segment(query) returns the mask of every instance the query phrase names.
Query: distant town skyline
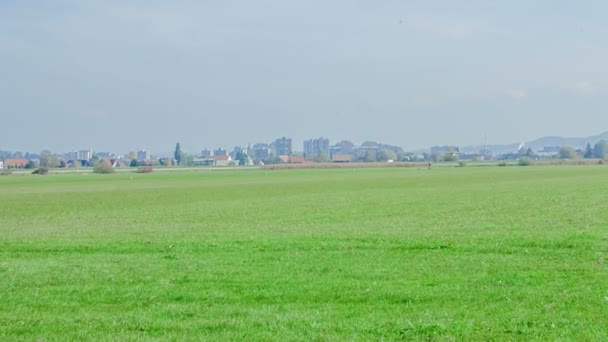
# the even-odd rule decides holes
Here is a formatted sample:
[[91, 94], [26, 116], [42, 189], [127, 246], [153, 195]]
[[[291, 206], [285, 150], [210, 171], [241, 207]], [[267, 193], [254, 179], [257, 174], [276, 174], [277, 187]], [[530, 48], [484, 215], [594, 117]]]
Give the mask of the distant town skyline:
[[[473, 145], [445, 144], [432, 144], [423, 148], [408, 149], [398, 145], [388, 144], [382, 141], [368, 140], [357, 142], [347, 139], [342, 139], [334, 141], [325, 137], [311, 137], [298, 146], [291, 138], [283, 136], [275, 138], [271, 141], [242, 145], [234, 144], [230, 146], [207, 146], [196, 149], [183, 149], [182, 151], [189, 155], [202, 158], [221, 155], [235, 154], [237, 150], [249, 151], [249, 157], [256, 159], [265, 159], [271, 155], [301, 155], [308, 158], [318, 157], [327, 153], [330, 157], [334, 152], [344, 153], [344, 144], [357, 148], [373, 145], [400, 151], [403, 153], [428, 153], [432, 154], [438, 150], [451, 150], [468, 154], [499, 155], [516, 153], [523, 148], [538, 152], [555, 152], [561, 147], [567, 147], [577, 149], [603, 141], [608, 141], [608, 131], [594, 135], [582, 137], [563, 137], [552, 135], [540, 137], [526, 142], [499, 144], [490, 144], [485, 141], [481, 144]], [[93, 155], [124, 157], [131, 154], [140, 160], [155, 157], [171, 157], [175, 151], [163, 150], [155, 151], [145, 148], [114, 150], [106, 150], [90, 147], [85, 149], [55, 150], [45, 148], [40, 151], [35, 151], [19, 149], [6, 149], [0, 148], [0, 160], [11, 154], [30, 155], [36, 155], [42, 152], [60, 155], [67, 160], [89, 160]], [[352, 155], [352, 150], [347, 153]]]
[[608, 50], [606, 46], [608, 2], [596, 1], [572, 2], [551, 0], [490, 2], [481, 0], [453, 1], [309, 1], [298, 3], [275, 0], [221, 2], [140, 0], [126, 2], [98, 0], [19, 1], [0, 1], [0, 109], [1, 115], [0, 150], [65, 151], [93, 148], [101, 151], [148, 150], [166, 153], [179, 140], [186, 151], [268, 142], [283, 135], [291, 138], [295, 147], [312, 137], [324, 136], [331, 140], [378, 141], [412, 150], [437, 144], [472, 145], [517, 143], [548, 135], [585, 136], [608, 130]]

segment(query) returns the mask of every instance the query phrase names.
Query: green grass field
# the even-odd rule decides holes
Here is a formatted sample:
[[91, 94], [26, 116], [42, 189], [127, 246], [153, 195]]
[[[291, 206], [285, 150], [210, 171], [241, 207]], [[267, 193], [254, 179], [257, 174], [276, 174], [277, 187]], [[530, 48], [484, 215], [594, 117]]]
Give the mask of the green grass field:
[[608, 270], [605, 260], [608, 249], [608, 168], [601, 166], [577, 167], [522, 167], [341, 169], [270, 171], [266, 170], [97, 175], [0, 176], [0, 340], [51, 341], [86, 340], [576, 340], [608, 340]]

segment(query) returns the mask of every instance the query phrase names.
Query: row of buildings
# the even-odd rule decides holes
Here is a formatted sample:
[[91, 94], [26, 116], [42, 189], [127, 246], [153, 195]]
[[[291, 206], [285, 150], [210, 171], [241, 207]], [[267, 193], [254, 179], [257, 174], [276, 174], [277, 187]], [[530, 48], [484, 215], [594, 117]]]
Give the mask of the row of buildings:
[[[346, 140], [330, 144], [329, 139], [322, 137], [310, 139], [303, 142], [302, 150], [297, 152], [293, 148], [292, 138], [280, 137], [269, 143], [257, 143], [246, 147], [238, 146], [229, 151], [223, 148], [201, 150], [200, 155], [188, 155], [182, 160], [177, 160], [172, 157], [153, 157], [148, 150], [143, 149], [120, 156], [112, 153], [98, 152], [94, 153], [92, 149], [74, 151], [63, 154], [52, 154], [48, 151], [44, 151], [39, 154], [0, 151], [0, 169], [13, 168], [30, 168], [38, 166], [63, 167], [92, 166], [96, 160], [110, 160], [113, 165], [122, 166], [184, 165], [193, 166], [261, 165], [266, 164], [320, 162], [334, 162], [338, 163], [357, 162], [425, 161], [487, 160], [516, 159], [524, 156], [536, 159], [554, 159], [560, 157], [560, 146], [549, 146], [537, 151], [520, 147], [516, 152], [494, 155], [488, 148], [483, 148], [477, 152], [461, 152], [458, 146], [448, 145], [434, 146], [430, 148], [430, 152], [407, 153], [400, 147], [369, 141], [358, 145]], [[582, 150], [574, 151], [580, 155], [587, 154]]]
[[195, 161], [208, 164], [210, 160], [223, 161], [227, 157], [233, 161], [241, 159], [238, 155], [246, 155], [249, 160], [253, 163], [266, 163], [276, 161], [281, 161], [286, 156], [299, 161], [301, 159], [296, 157], [304, 157], [304, 159], [310, 159], [328, 153], [329, 149], [329, 140], [325, 138], [312, 139], [304, 142], [304, 154], [294, 153], [292, 138], [281, 137], [270, 143], [257, 143], [246, 147], [237, 146], [231, 151], [220, 148], [214, 150], [206, 149], [202, 150], [199, 157], [207, 161]]
[[304, 142], [304, 151], [302, 154], [298, 153], [294, 153], [292, 138], [281, 137], [270, 143], [258, 143], [245, 147], [238, 146], [234, 147], [232, 151], [228, 151], [222, 148], [214, 149], [216, 150], [205, 149], [201, 151], [200, 156], [193, 161], [194, 165], [238, 165], [244, 163], [251, 165], [256, 165], [268, 163], [302, 163], [308, 160], [312, 160], [329, 153], [329, 140], [325, 138], [311, 139]]
[[[223, 148], [212, 149], [204, 149], [197, 155], [188, 155], [179, 162], [183, 165], [202, 166], [254, 165], [286, 163], [325, 162], [377, 161], [386, 161], [401, 160], [404, 151], [399, 147], [372, 142], [365, 142], [360, 147], [349, 141], [341, 141], [331, 145], [329, 139], [322, 137], [310, 139], [303, 142], [302, 151], [294, 151], [292, 138], [280, 137], [269, 143], [258, 143], [244, 147], [238, 146], [229, 151]], [[4, 158], [0, 154], [0, 160], [4, 160], [0, 167], [11, 168], [24, 168], [32, 161], [37, 165], [56, 167], [92, 166], [96, 160], [110, 160], [114, 165], [123, 166], [165, 165], [176, 165], [178, 161], [172, 157], [153, 157], [148, 150], [142, 149], [135, 152], [130, 152], [124, 156], [103, 152], [94, 152], [92, 148], [60, 154], [52, 154], [48, 151], [37, 154], [26, 154], [24, 158], [14, 153], [11, 158]]]
[[232, 160], [244, 162], [243, 154], [250, 164], [283, 163], [326, 162], [376, 161], [390, 161], [401, 160], [405, 154], [401, 147], [373, 142], [366, 142], [359, 146], [349, 141], [344, 140], [331, 145], [329, 139], [322, 137], [305, 140], [303, 144], [302, 152], [294, 152], [291, 138], [281, 137], [270, 143], [256, 143], [245, 148], [237, 146], [230, 153], [222, 148], [214, 150], [204, 149], [200, 155], [201, 160], [196, 160], [196, 164], [210, 165], [218, 161], [223, 162], [222, 158], [226, 156]]

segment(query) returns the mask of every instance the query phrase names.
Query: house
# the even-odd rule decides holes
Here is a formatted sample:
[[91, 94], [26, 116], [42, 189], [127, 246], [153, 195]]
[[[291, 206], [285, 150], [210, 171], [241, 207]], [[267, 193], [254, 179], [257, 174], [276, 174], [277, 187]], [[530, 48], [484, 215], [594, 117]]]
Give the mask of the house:
[[352, 157], [351, 155], [343, 154], [337, 154], [332, 156], [332, 162], [337, 163], [347, 163], [352, 161]]
[[140, 161], [140, 166], [154, 166], [156, 163], [157, 162], [153, 159], [145, 159]]
[[125, 160], [117, 158], [111, 158], [110, 157], [109, 162], [113, 168], [122, 167], [129, 167], [129, 165]]
[[208, 149], [203, 149], [201, 152], [200, 157], [203, 159], [210, 158], [211, 156], [211, 151]]
[[559, 152], [561, 148], [560, 146], [546, 146], [541, 150], [540, 150], [535, 153], [538, 159], [555, 159], [559, 158]]
[[236, 161], [232, 159], [229, 155], [215, 155], [212, 157], [215, 162], [214, 166], [227, 166], [238, 165], [240, 161]]
[[29, 161], [26, 159], [6, 159], [3, 166], [8, 169], [17, 168], [25, 168]]
[[279, 157], [278, 157], [281, 162], [281, 163], [292, 164], [301, 164], [305, 162], [305, 160], [304, 156], [295, 156], [283, 155], [279, 155]]
[[102, 159], [98, 162], [102, 163], [106, 163], [106, 161], [110, 164], [112, 168], [118, 167], [117, 159], [109, 158], [105, 159]]
[[213, 158], [209, 157], [205, 157], [201, 158], [194, 158], [193, 161], [192, 165], [195, 166], [211, 166], [215, 165], [215, 161]]
[[291, 156], [289, 160], [290, 163], [295, 164], [301, 164], [305, 162], [305, 157], [303, 156]]
[[219, 149], [214, 150], [213, 155], [216, 156], [224, 156], [228, 155], [227, 151], [226, 150], [222, 148], [217, 148]]

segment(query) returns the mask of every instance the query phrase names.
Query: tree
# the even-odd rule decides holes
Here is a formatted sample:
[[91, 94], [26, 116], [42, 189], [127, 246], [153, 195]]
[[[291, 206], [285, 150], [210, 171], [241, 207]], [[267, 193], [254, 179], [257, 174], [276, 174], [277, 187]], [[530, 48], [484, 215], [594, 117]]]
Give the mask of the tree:
[[320, 163], [324, 163], [329, 161], [329, 155], [326, 149], [321, 149], [318, 153], [316, 157], [314, 159], [315, 161]]
[[587, 159], [589, 158], [593, 158], [593, 148], [591, 148], [591, 144], [590, 146], [588, 142], [586, 147], [585, 145], [585, 154], [583, 154], [583, 158]]
[[585, 149], [584, 158], [592, 158], [593, 156], [593, 150], [590, 144], [588, 142]]
[[563, 147], [561, 147], [559, 151], [559, 158], [564, 159], [574, 159], [578, 158], [578, 156], [575, 149], [571, 147], [565, 146]]
[[44, 167], [41, 167], [36, 170], [32, 172], [32, 174], [45, 175], [47, 175], [49, 171], [48, 168]]
[[601, 140], [595, 144], [593, 148], [593, 153], [594, 157], [603, 159], [604, 158], [608, 155], [608, 142], [605, 140]]
[[181, 151], [181, 147], [179, 142], [176, 143], [174, 154], [174, 158], [176, 161], [177, 165], [181, 165], [181, 163], [183, 156], [183, 152]]
[[439, 162], [444, 160], [445, 154], [443, 153], [434, 153], [430, 156], [430, 160], [432, 160], [434, 162]]
[[58, 157], [54, 155], [48, 150], [43, 150], [40, 154], [40, 166], [42, 167], [53, 168], [59, 166], [60, 161]]
[[182, 159], [180, 165], [191, 167], [189, 166], [193, 166], [194, 162], [194, 156], [191, 155], [187, 153], [182, 153]]
[[536, 156], [532, 149], [530, 148], [528, 148], [525, 153], [525, 155], [526, 157], [534, 159]]
[[521, 157], [526, 155], [526, 150], [522, 145], [522, 148], [521, 146], [517, 152], [517, 154]]
[[527, 156], [523, 156], [518, 159], [518, 165], [521, 166], [528, 166], [533, 164], [531, 163], [533, 163], [531, 158]]
[[385, 162], [389, 160], [393, 160], [394, 161], [397, 157], [395, 152], [391, 150], [387, 149], [383, 149], [379, 151], [378, 156], [378, 161], [382, 161]]
[[130, 167], [138, 167], [139, 165], [139, 163], [137, 159], [132, 159], [130, 163]]
[[95, 173], [106, 174], [114, 173], [114, 170], [109, 160], [101, 160], [97, 162], [93, 168], [93, 172]]
[[443, 161], [448, 162], [453, 162], [458, 161], [459, 157], [457, 153], [451, 152], [453, 153], [446, 153], [443, 157]]
[[363, 160], [366, 162], [375, 162], [376, 160], [376, 155], [375, 151], [369, 150], [368, 149], [365, 153], [364, 158]]
[[279, 164], [281, 163], [281, 159], [277, 156], [271, 153], [266, 160], [263, 161], [265, 165], [266, 164]]
[[239, 161], [239, 165], [243, 166], [247, 165], [248, 158], [246, 152], [242, 150], [240, 150], [236, 153], [235, 158], [235, 159]]
[[174, 166], [173, 161], [175, 160], [172, 158], [163, 158], [159, 159], [159, 164], [162, 166], [168, 167], [170, 166]]

